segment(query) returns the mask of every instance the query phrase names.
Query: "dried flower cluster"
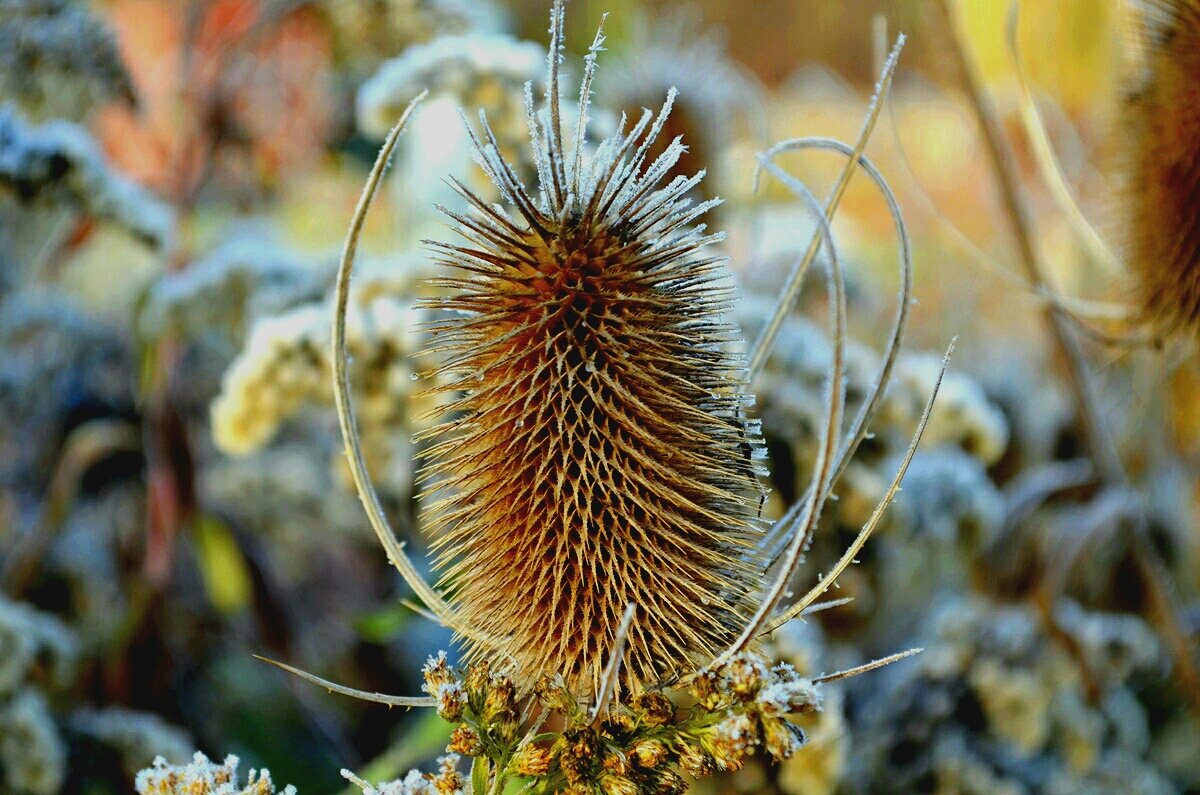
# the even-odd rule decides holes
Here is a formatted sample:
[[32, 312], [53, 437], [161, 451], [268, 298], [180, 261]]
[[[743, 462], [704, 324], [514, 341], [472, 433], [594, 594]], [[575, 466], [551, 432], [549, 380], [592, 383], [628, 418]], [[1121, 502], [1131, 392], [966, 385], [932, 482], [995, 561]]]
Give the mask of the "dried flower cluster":
[[[513, 679], [493, 671], [487, 663], [473, 663], [463, 672], [452, 670], [444, 654], [431, 658], [424, 669], [426, 691], [436, 700], [439, 715], [456, 725], [440, 773], [428, 776], [410, 773], [404, 780], [365, 791], [384, 793], [462, 792], [463, 780], [452, 765], [460, 756], [472, 759], [473, 770], [489, 771], [497, 791], [508, 781], [522, 781], [526, 791], [537, 793], [683, 793], [688, 780], [741, 769], [758, 748], [766, 751], [775, 762], [789, 759], [806, 743], [805, 731], [791, 719], [821, 710], [822, 698], [815, 685], [784, 663], [773, 668], [757, 655], [742, 654], [715, 668], [699, 671], [688, 687], [672, 692], [660, 690], [640, 691], [598, 719], [579, 703], [559, 676], [539, 683], [532, 703], [521, 704]], [[542, 712], [530, 728], [525, 710]], [[562, 726], [557, 731], [542, 728], [550, 724]]]
[[[1176, 791], [1154, 762], [1161, 753], [1148, 729], [1147, 710], [1155, 707], [1140, 700], [1137, 676], [1159, 663], [1160, 651], [1149, 627], [1135, 617], [1088, 612], [1067, 601], [1058, 610], [1059, 637], [1048, 635], [1032, 609], [954, 598], [942, 602], [933, 612], [929, 651], [913, 664], [880, 674], [880, 689], [871, 693], [853, 769], [855, 785], [870, 792], [882, 786], [908, 792], [927, 785], [951, 792], [1141, 793], [1167, 795]], [[1081, 667], [1072, 655], [1082, 655], [1085, 662]]]
[[[333, 371], [329, 354], [328, 301], [302, 303], [283, 312], [263, 316], [250, 327], [245, 347], [224, 373], [220, 394], [212, 404], [213, 437], [219, 449], [234, 455], [245, 455], [260, 450], [275, 437], [281, 425], [308, 407], [329, 408], [333, 399], [328, 386]], [[429, 424], [422, 419], [434, 403], [420, 391], [413, 357], [420, 347], [420, 324], [425, 314], [410, 298], [399, 298], [367, 281], [356, 295], [356, 309], [348, 326], [354, 381], [369, 442], [368, 459], [392, 492], [406, 494], [413, 484], [411, 433]], [[339, 478], [345, 483], [344, 465], [333, 462]]]
[[[274, 795], [277, 791], [268, 771], [251, 769], [243, 786], [238, 773], [239, 759], [235, 756], [228, 756], [221, 765], [210, 761], [204, 754], [197, 752], [190, 764], [173, 766], [161, 758], [155, 760], [153, 766], [139, 773], [136, 783], [137, 795]], [[295, 795], [296, 789], [289, 785], [278, 791], [280, 795]]]

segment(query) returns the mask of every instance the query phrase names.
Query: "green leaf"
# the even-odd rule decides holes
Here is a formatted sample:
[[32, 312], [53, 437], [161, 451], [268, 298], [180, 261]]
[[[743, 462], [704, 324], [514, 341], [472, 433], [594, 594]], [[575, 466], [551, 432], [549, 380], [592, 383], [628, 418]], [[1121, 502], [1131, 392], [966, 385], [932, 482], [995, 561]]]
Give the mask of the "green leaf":
[[202, 580], [208, 600], [219, 613], [232, 614], [245, 609], [251, 601], [253, 586], [248, 566], [229, 527], [222, 521], [210, 515], [202, 515], [195, 524], [194, 535], [197, 557]]
[[474, 759], [472, 766], [471, 773], [472, 789], [473, 795], [487, 795], [489, 779], [489, 760], [485, 757], [480, 756]]

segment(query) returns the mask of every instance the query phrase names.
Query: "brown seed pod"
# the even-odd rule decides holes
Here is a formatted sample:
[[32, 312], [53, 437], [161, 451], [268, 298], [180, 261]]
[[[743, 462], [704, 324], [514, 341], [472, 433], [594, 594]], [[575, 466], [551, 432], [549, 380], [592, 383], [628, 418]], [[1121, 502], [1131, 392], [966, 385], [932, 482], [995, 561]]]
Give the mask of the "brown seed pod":
[[751, 550], [761, 532], [755, 454], [761, 442], [743, 413], [748, 399], [744, 359], [730, 351], [737, 330], [723, 317], [733, 298], [722, 259], [705, 248], [720, 238], [695, 223], [715, 202], [693, 203], [685, 197], [704, 175], [664, 180], [685, 150], [678, 138], [650, 158], [672, 107], [673, 91], [656, 117], [647, 111], [637, 123], [586, 152], [587, 103], [602, 35], [598, 35], [587, 60], [573, 151], [563, 143], [557, 83], [563, 19], [561, 4], [555, 4], [545, 112], [539, 119], [526, 92], [541, 194], [531, 197], [499, 154], [485, 117], [477, 157], [515, 215], [488, 205], [456, 182], [474, 211], [466, 216], [447, 211], [467, 244], [431, 243], [443, 264], [457, 273], [441, 282], [450, 294], [431, 305], [446, 316], [434, 324], [432, 340], [444, 360], [437, 375], [452, 398], [427, 454], [425, 519], [439, 553], [444, 588], [462, 621], [491, 642], [467, 639], [469, 654], [508, 657], [523, 686], [557, 672], [575, 693], [599, 693], [627, 604], [635, 607], [621, 674], [622, 684], [643, 684], [706, 662], [730, 643], [746, 621], [759, 567]]
[[1161, 332], [1200, 331], [1200, 0], [1142, 0], [1135, 4], [1141, 13], [1140, 28], [1141, 69], [1125, 100], [1123, 119], [1126, 142], [1126, 257], [1128, 266], [1138, 281], [1138, 302], [1145, 320]]

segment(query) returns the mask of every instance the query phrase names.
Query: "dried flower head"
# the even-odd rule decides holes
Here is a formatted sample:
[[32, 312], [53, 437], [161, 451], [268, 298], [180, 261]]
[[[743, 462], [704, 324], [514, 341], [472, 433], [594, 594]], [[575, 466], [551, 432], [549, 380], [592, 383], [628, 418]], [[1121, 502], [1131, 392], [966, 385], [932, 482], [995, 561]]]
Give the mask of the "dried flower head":
[[1200, 328], [1200, 199], [1194, 190], [1200, 153], [1200, 91], [1196, 86], [1200, 71], [1200, 4], [1195, 0], [1148, 0], [1135, 4], [1144, 16], [1142, 39], [1144, 60], [1142, 73], [1128, 95], [1125, 107], [1125, 124], [1127, 139], [1127, 264], [1138, 279], [1141, 308], [1148, 319], [1167, 330]]
[[[647, 157], [671, 110], [673, 92], [656, 118], [648, 112], [627, 132], [619, 132], [590, 154], [585, 149], [588, 89], [600, 36], [588, 63], [573, 153], [562, 139], [557, 93], [557, 44], [552, 52], [548, 118], [530, 115], [541, 195], [531, 196], [501, 157], [486, 118], [476, 154], [516, 216], [490, 206], [462, 188], [475, 210], [470, 216], [450, 213], [467, 245], [433, 243], [443, 263], [461, 274], [443, 281], [452, 294], [433, 303], [448, 314], [431, 335], [446, 358], [438, 373], [454, 398], [428, 455], [426, 520], [440, 552], [445, 584], [467, 625], [497, 641], [486, 645], [468, 639], [472, 652], [509, 656], [525, 681], [560, 672], [575, 693], [597, 690], [626, 605], [637, 604], [624, 671], [629, 682], [653, 682], [680, 668], [701, 665], [730, 643], [744, 622], [757, 568], [747, 554], [759, 533], [753, 453], [760, 443], [742, 410], [748, 399], [743, 360], [728, 349], [736, 331], [722, 316], [732, 298], [721, 260], [704, 247], [720, 239], [694, 224], [713, 203], [693, 204], [682, 196], [704, 175], [661, 182], [685, 149], [677, 138], [653, 161]], [[557, 8], [553, 25], [560, 31], [563, 13]]]

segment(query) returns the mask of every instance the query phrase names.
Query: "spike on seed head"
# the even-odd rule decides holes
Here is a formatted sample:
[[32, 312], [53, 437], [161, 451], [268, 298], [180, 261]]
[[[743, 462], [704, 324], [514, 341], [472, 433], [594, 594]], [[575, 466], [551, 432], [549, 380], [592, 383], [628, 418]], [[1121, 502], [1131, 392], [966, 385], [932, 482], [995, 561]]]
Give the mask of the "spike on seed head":
[[[695, 670], [732, 641], [745, 621], [759, 565], [749, 551], [760, 532], [754, 451], [761, 443], [743, 416], [747, 393], [744, 361], [728, 349], [737, 332], [722, 316], [732, 297], [721, 260], [704, 249], [717, 238], [695, 222], [713, 203], [694, 205], [685, 197], [694, 180], [663, 180], [684, 150], [678, 139], [650, 158], [675, 96], [669, 94], [663, 109], [600, 143], [594, 153], [565, 151], [558, 107], [557, 55], [562, 45], [562, 2], [556, 2], [552, 18], [545, 115], [529, 114], [541, 195], [533, 198], [499, 154], [485, 117], [473, 138], [478, 159], [514, 214], [489, 206], [463, 188], [474, 213], [454, 218], [467, 244], [431, 243], [456, 276], [442, 281], [452, 293], [431, 303], [445, 313], [431, 335], [445, 357], [439, 376], [452, 398], [427, 456], [425, 509], [448, 591], [463, 622], [492, 643], [468, 639], [470, 655], [509, 657], [521, 687], [559, 673], [573, 694], [597, 693], [627, 604], [636, 607], [621, 668], [624, 686], [654, 682], [679, 669]], [[587, 61], [578, 126], [585, 127], [595, 58]], [[577, 130], [575, 149], [584, 145], [584, 130]]]

